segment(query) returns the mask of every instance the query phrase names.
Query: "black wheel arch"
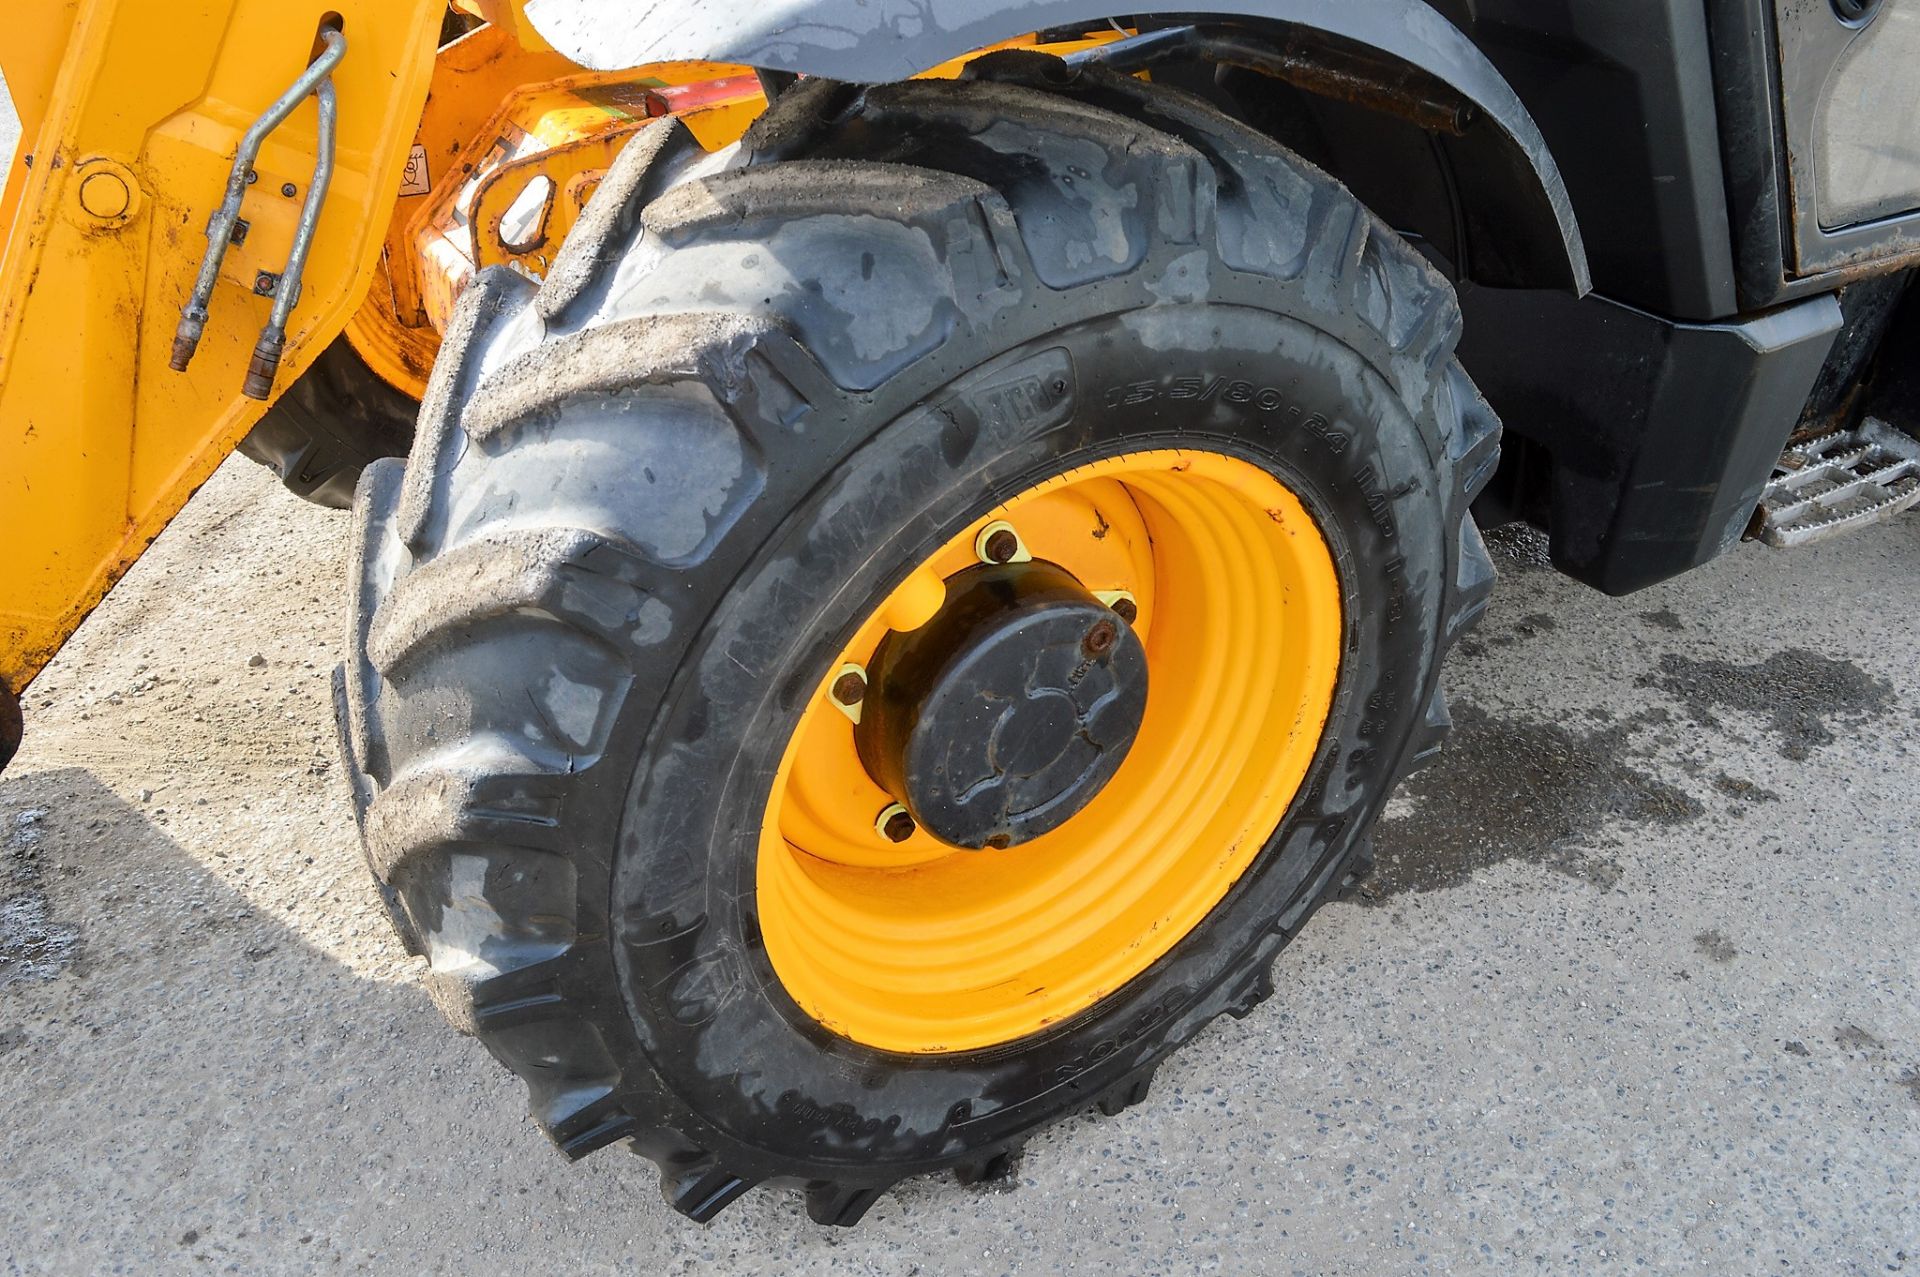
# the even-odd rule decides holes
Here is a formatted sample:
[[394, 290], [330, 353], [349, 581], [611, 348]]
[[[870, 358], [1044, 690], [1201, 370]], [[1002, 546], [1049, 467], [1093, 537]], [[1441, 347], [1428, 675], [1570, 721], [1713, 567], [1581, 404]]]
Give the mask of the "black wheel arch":
[[[1465, 277], [1492, 286], [1562, 289], [1583, 295], [1592, 287], [1586, 250], [1564, 179], [1540, 128], [1511, 85], [1470, 38], [1425, 0], [1377, 0], [1332, 6], [1320, 0], [1213, 0], [1207, 10], [1183, 12], [1179, 21], [1201, 37], [1188, 51], [1194, 60], [1223, 67], [1260, 64], [1258, 74], [1369, 106], [1384, 142], [1402, 154], [1423, 155], [1421, 200], [1407, 202], [1404, 223], [1374, 198], [1376, 211], [1450, 250]], [[818, 0], [775, 8], [686, 4], [650, 7], [641, 16], [622, 0], [578, 0], [573, 5], [544, 7], [531, 15], [540, 33], [570, 57], [594, 69], [616, 69], [672, 60], [712, 59], [857, 83], [878, 83], [906, 78], [953, 59], [1036, 30], [1093, 27], [1134, 18], [1105, 0], [1031, 0], [1020, 5], [964, 7], [948, 26], [929, 8], [924, 21], [877, 24], [865, 0]], [[1425, 129], [1398, 117], [1437, 96], [1465, 107], [1454, 128]], [[1332, 173], [1368, 199], [1367, 183], [1336, 169]]]
[[286, 386], [236, 450], [273, 471], [290, 492], [316, 504], [341, 510], [351, 506], [355, 485], [366, 465], [379, 459], [404, 456], [411, 445], [418, 404], [406, 393], [385, 381], [363, 358], [344, 334], [335, 338], [302, 375]]

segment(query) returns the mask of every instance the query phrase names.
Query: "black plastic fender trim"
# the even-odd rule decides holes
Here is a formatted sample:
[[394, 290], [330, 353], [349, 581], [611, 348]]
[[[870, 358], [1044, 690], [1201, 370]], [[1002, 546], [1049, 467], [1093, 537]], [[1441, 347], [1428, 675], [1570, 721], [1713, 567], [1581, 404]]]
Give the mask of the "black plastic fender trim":
[[[858, 83], [888, 83], [1027, 32], [1131, 16], [1112, 9], [1112, 0], [912, 0], [879, 5], [867, 0], [773, 0], [750, 6], [704, 4], [692, 0], [636, 6], [628, 0], [529, 0], [525, 10], [536, 29], [563, 54], [591, 70], [615, 70], [668, 61], [715, 60]], [[1582, 296], [1592, 288], [1586, 251], [1564, 180], [1538, 126], [1509, 83], [1469, 38], [1423, 0], [1356, 0], [1332, 6], [1321, 0], [1214, 0], [1209, 11], [1177, 15], [1186, 22], [1239, 21], [1317, 32], [1358, 45], [1437, 78], [1471, 104], [1480, 123], [1465, 136], [1444, 141], [1462, 184], [1475, 192], [1480, 215], [1469, 228], [1476, 246], [1476, 280], [1489, 285], [1561, 289]]]
[[1460, 297], [1466, 324], [1459, 357], [1509, 432], [1544, 448], [1551, 458], [1547, 502], [1553, 564], [1561, 571], [1614, 596], [1629, 593], [1704, 564], [1740, 541], [1842, 324], [1841, 308], [1832, 293], [1716, 324], [1674, 321], [1596, 294], [1577, 301], [1551, 292], [1464, 289]]

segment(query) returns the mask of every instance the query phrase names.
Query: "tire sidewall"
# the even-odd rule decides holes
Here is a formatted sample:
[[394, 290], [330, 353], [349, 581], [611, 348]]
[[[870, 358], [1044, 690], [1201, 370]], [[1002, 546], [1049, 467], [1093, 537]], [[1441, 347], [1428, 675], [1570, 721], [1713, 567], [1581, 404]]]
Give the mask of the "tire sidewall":
[[[1243, 1009], [1279, 947], [1297, 930], [1391, 789], [1431, 689], [1446, 604], [1453, 512], [1434, 395], [1410, 407], [1361, 350], [1365, 341], [1253, 306], [1217, 304], [1141, 307], [1063, 328], [986, 359], [942, 388], [902, 386], [846, 408], [841, 428], [860, 445], [782, 519], [696, 637], [643, 739], [619, 830], [608, 918], [634, 1042], [690, 1124], [763, 1176], [834, 1166], [840, 1179], [885, 1181], [1015, 1141], [1049, 1118], [1077, 1109], [1170, 1052], [1222, 1011]], [[1153, 448], [1194, 448], [1242, 458], [1275, 475], [1302, 499], [1332, 550], [1343, 596], [1342, 666], [1322, 746], [1286, 818], [1260, 854], [1206, 920], [1140, 977], [1063, 1026], [998, 1048], [929, 1057], [884, 1052], [829, 1034], [792, 1003], [769, 963], [756, 924], [755, 861], [771, 784], [800, 711], [861, 619], [923, 558], [963, 525], [1040, 480], [1109, 455]]]

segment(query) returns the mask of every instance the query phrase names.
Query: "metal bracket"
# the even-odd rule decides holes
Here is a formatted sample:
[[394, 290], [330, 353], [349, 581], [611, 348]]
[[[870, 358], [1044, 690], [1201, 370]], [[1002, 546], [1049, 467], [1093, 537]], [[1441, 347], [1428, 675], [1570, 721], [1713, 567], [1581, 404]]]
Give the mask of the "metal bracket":
[[1858, 429], [1830, 434], [1788, 449], [1762, 497], [1756, 521], [1756, 537], [1772, 547], [1785, 548], [1817, 542], [1886, 520], [1920, 504], [1920, 441], [1870, 417]]
[[1251, 33], [1189, 25], [1151, 31], [1068, 55], [1063, 60], [1071, 69], [1100, 65], [1129, 75], [1176, 59], [1201, 58], [1215, 64], [1240, 67], [1291, 83], [1307, 91], [1397, 116], [1429, 131], [1464, 137], [1479, 111], [1464, 95], [1433, 74], [1378, 58], [1370, 59], [1329, 46], [1312, 45], [1300, 34], [1270, 40]]

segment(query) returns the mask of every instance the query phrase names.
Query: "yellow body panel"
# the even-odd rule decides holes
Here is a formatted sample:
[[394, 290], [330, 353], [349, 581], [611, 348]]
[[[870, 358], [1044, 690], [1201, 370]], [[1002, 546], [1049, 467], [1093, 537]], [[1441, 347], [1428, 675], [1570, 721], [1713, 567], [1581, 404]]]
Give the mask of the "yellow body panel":
[[[40, 0], [21, 11], [7, 14], [5, 40], [0, 40], [0, 70], [20, 122], [22, 140], [32, 142], [47, 106], [80, 0]], [[4, 253], [11, 230], [15, 225], [14, 215], [30, 171], [27, 161], [30, 149], [24, 144], [12, 160], [0, 201], [0, 254]]]
[[[173, 332], [205, 247], [204, 227], [220, 198], [240, 134], [306, 67], [323, 14], [342, 16], [349, 51], [334, 77], [340, 108], [336, 164], [277, 384], [283, 389], [342, 328], [367, 287], [431, 70], [443, 7], [437, 0], [203, 0], [80, 0], [63, 31], [34, 5], [8, 19], [6, 72], [23, 87], [23, 149], [34, 158], [21, 183], [0, 277], [0, 545], [0, 681], [21, 690], [264, 410], [240, 394], [248, 359], [271, 302], [253, 292], [255, 274], [284, 266], [300, 202], [280, 193], [284, 182], [304, 193], [314, 168], [318, 113], [309, 99], [267, 140], [241, 214], [249, 234], [228, 253], [199, 355], [186, 374], [168, 370]], [[44, 71], [58, 47], [58, 72], [47, 86]]]
[[577, 71], [577, 67], [553, 51], [521, 49], [506, 26], [490, 26], [475, 31], [439, 50], [424, 111], [415, 114], [406, 177], [382, 219], [383, 249], [373, 288], [345, 331], [356, 350], [385, 380], [416, 397], [422, 396], [441, 338], [431, 321], [426, 293], [428, 273], [446, 269], [445, 264], [421, 261], [417, 235], [468, 176], [479, 157], [473, 149], [504, 100], [523, 84], [551, 80]]
[[454, 0], [453, 7], [482, 20], [501, 33], [518, 48], [537, 53], [551, 53], [552, 47], [524, 15], [524, 0]]
[[[540, 280], [599, 179], [628, 139], [664, 107], [678, 116], [704, 148], [715, 151], [736, 141], [766, 105], [749, 67], [695, 61], [656, 64], [615, 72], [582, 72], [541, 44], [530, 50], [518, 44], [512, 26], [494, 25], [478, 29], [442, 49], [392, 221], [376, 284], [346, 332], [360, 356], [393, 386], [422, 398], [443, 330], [461, 290], [480, 268], [504, 264]], [[541, 231], [517, 252], [497, 234], [502, 214], [528, 184], [544, 176], [553, 186]], [[1102, 31], [1079, 39], [1040, 44], [1030, 35], [994, 47], [1025, 47], [1062, 55], [1120, 38], [1120, 31]], [[975, 53], [928, 70], [930, 78], [956, 77]], [[490, 9], [491, 0], [462, 0], [460, 7], [477, 13]]]
[[[323, 17], [336, 15], [349, 47], [332, 80], [339, 100], [336, 166], [289, 329], [274, 394], [282, 393], [342, 331], [379, 374], [416, 396], [423, 391], [450, 303], [475, 267], [504, 261], [537, 276], [632, 127], [614, 113], [575, 110], [583, 86], [650, 85], [689, 105], [682, 118], [709, 149], [733, 142], [764, 106], [740, 67], [688, 62], [587, 77], [530, 31], [515, 0], [457, 0], [456, 7], [492, 23], [438, 50], [445, 0], [39, 0], [8, 16], [0, 61], [23, 126], [23, 144], [0, 196], [0, 541], [0, 706], [18, 694], [265, 410], [241, 392], [249, 357], [272, 303], [255, 282], [283, 268], [317, 156], [317, 107], [309, 98], [264, 142], [240, 215], [247, 232], [228, 249], [198, 355], [184, 374], [168, 368], [172, 342], [240, 136], [308, 65]], [[441, 194], [466, 188], [515, 111], [543, 134], [514, 187], [545, 165], [564, 195], [537, 249], [505, 254], [485, 234], [500, 212], [489, 200], [478, 223], [436, 228]], [[1111, 36], [1042, 47], [1061, 53]], [[680, 98], [667, 86], [705, 86]]]

